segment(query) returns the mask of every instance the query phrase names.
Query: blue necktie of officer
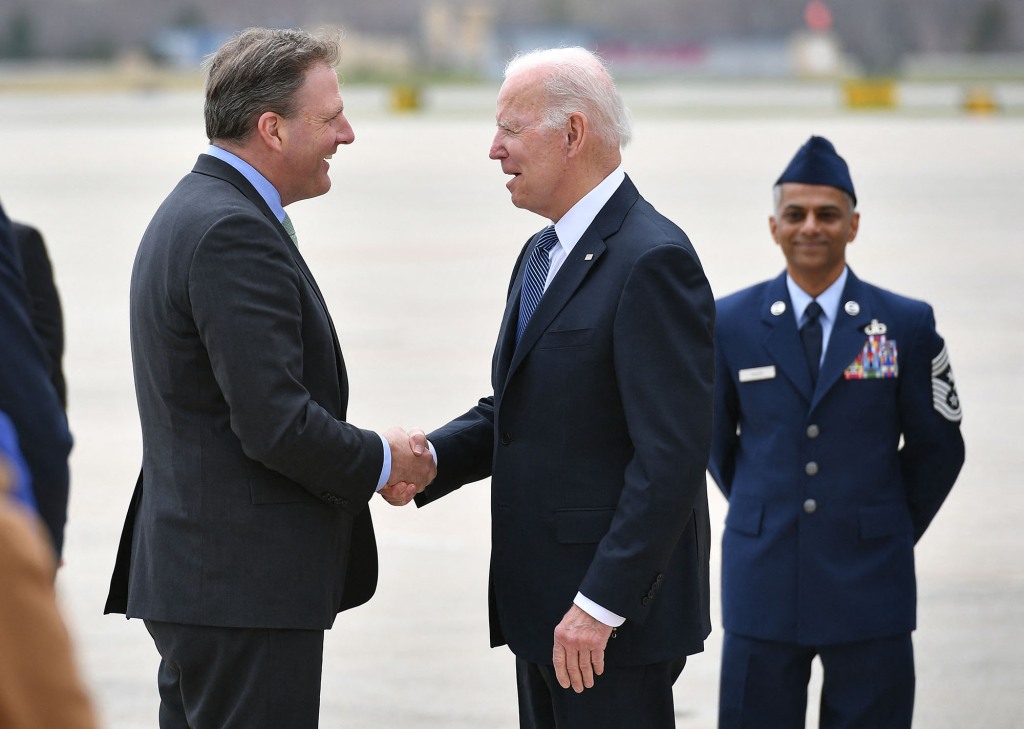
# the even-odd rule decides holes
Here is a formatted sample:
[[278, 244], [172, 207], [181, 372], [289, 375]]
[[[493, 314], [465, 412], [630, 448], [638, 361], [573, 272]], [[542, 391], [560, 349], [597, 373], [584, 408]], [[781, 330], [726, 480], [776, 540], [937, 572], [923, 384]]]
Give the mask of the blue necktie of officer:
[[542, 233], [528, 260], [521, 297], [516, 337], [517, 345], [527, 324], [538, 304], [544, 292], [544, 288], [550, 265], [550, 252], [554, 245], [559, 242], [553, 225], [547, 227]]
[[800, 331], [802, 341], [811, 375], [812, 384], [816, 384], [822, 354], [823, 336], [822, 326], [819, 318], [823, 312], [822, 308], [816, 300], [812, 300], [805, 309], [806, 320]]

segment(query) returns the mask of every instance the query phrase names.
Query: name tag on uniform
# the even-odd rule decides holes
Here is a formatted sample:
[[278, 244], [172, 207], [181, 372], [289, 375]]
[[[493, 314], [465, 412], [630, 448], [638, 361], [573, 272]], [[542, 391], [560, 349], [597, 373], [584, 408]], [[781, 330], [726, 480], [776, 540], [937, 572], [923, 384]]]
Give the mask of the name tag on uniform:
[[774, 379], [776, 376], [776, 369], [774, 365], [765, 366], [743, 369], [738, 370], [738, 378], [740, 383]]

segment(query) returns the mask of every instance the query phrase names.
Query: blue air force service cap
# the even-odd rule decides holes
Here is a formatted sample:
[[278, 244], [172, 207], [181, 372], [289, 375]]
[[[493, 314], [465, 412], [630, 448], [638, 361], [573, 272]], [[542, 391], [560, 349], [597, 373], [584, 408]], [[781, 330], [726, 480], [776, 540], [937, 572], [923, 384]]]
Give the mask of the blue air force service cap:
[[823, 137], [812, 136], [798, 151], [777, 181], [776, 185], [788, 182], [831, 186], [848, 193], [856, 205], [856, 195], [846, 162], [837, 153], [832, 143]]

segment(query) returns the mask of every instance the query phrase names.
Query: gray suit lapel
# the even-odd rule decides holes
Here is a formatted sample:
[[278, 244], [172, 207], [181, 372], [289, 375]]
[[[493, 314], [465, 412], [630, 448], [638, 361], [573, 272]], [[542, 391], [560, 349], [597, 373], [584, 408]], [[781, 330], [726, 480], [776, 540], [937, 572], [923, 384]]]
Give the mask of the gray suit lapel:
[[221, 179], [238, 189], [271, 223], [278, 231], [307, 283], [313, 291], [322, 308], [330, 328], [338, 366], [339, 375], [344, 379], [345, 367], [337, 333], [325, 301], [312, 274], [288, 233], [261, 195], [243, 175], [226, 162], [210, 155], [200, 154], [192, 172]]

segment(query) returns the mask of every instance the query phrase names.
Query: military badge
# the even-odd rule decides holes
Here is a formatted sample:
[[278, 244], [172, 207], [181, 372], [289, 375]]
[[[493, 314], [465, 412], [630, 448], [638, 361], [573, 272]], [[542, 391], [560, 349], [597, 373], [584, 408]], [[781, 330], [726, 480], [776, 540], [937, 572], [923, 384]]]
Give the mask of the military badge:
[[962, 418], [962, 412], [946, 347], [944, 344], [942, 350], [932, 361], [932, 382], [933, 404], [936, 411], [943, 417], [951, 422], [960, 422]]
[[887, 339], [887, 326], [873, 319], [864, 329], [867, 339], [856, 359], [844, 371], [844, 379], [869, 379], [894, 378], [898, 377], [898, 349], [896, 340]]

